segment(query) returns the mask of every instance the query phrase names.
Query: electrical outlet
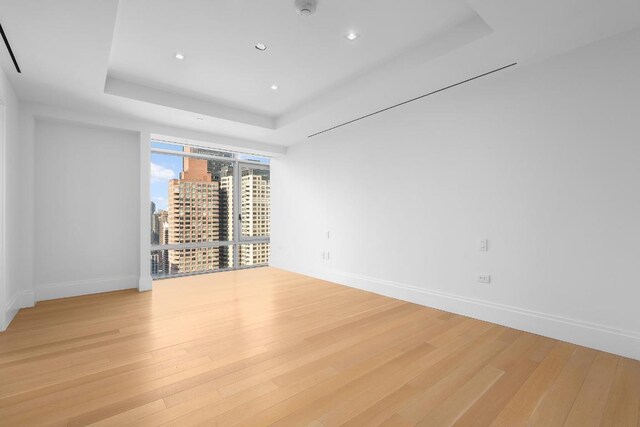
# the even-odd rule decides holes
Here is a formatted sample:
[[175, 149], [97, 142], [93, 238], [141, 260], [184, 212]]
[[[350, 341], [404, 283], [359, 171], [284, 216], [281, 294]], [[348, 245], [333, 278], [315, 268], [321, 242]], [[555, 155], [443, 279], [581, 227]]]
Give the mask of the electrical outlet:
[[481, 239], [479, 242], [479, 251], [488, 251], [488, 239]]
[[482, 283], [490, 283], [491, 281], [491, 276], [488, 274], [478, 274], [477, 278], [477, 282]]

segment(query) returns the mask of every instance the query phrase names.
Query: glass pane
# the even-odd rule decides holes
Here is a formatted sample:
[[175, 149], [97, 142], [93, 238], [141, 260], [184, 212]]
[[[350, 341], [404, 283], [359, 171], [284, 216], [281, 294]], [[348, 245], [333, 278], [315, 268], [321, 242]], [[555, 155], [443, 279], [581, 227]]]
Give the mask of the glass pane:
[[[157, 140], [151, 140], [151, 149], [164, 150], [169, 150], [179, 152], [198, 154], [235, 159], [235, 153], [226, 151], [187, 145], [183, 145], [175, 143]], [[257, 157], [257, 159], [265, 159], [261, 157]]]
[[233, 240], [233, 161], [211, 160], [160, 153], [151, 153], [151, 244], [158, 245], [196, 243]]
[[270, 170], [264, 169], [246, 167], [242, 167], [241, 171], [240, 194], [241, 198], [240, 202], [241, 208], [241, 232], [243, 237], [266, 237], [270, 235]]
[[205, 148], [197, 147], [185, 147], [185, 152], [188, 152], [196, 154], [201, 154], [214, 156], [221, 157], [230, 158], [230, 159], [234, 158], [234, 153], [217, 150]]
[[232, 246], [223, 246], [214, 248], [203, 248], [168, 250], [157, 250], [151, 251], [151, 274], [153, 278], [164, 278], [179, 275], [213, 272], [233, 267], [233, 255]]
[[243, 267], [250, 266], [257, 266], [268, 265], [269, 261], [270, 247], [270, 243], [251, 243], [249, 244], [243, 244], [239, 245], [239, 266]]
[[238, 159], [244, 161], [256, 163], [263, 164], [267, 165], [270, 164], [270, 158], [255, 155], [240, 153], [238, 155]]
[[[190, 245], [195, 247], [180, 249], [152, 249], [150, 262], [152, 277], [159, 278], [213, 272], [240, 267], [268, 265], [270, 245], [261, 240], [270, 236], [270, 185], [269, 158], [177, 144], [157, 140], [152, 142], [152, 148], [171, 152], [161, 153], [151, 150], [151, 225], [150, 236], [152, 245]], [[228, 244], [218, 247], [204, 247], [207, 243], [220, 241], [227, 242], [237, 241], [240, 236], [249, 241], [238, 245]], [[256, 165], [242, 165], [240, 171], [235, 170], [239, 159]], [[240, 175], [240, 182], [235, 182], [236, 174]], [[234, 209], [241, 207], [240, 216]], [[215, 156], [221, 159], [212, 159], [205, 156]], [[239, 265], [234, 265], [236, 259]]]
[[170, 150], [179, 152], [183, 152], [184, 150], [184, 146], [182, 145], [167, 142], [155, 140], [151, 140], [151, 148], [153, 149]]

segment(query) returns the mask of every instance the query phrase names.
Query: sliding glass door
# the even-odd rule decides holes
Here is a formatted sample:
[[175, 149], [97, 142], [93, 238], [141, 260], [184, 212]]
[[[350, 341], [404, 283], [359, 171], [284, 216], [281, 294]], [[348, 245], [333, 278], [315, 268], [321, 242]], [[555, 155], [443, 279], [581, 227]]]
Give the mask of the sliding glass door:
[[268, 158], [186, 145], [180, 145], [153, 140], [151, 156], [151, 273], [154, 278], [170, 277], [268, 265], [269, 258], [270, 212], [270, 174]]

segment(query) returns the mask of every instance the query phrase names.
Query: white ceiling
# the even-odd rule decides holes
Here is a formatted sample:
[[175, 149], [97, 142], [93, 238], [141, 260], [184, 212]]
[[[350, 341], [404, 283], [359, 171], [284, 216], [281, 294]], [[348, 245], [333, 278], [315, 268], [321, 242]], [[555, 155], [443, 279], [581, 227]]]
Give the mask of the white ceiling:
[[[378, 63], [425, 41], [475, 15], [463, 0], [321, 0], [316, 14], [308, 17], [300, 16], [294, 8], [292, 0], [189, 0], [173, 1], [143, 0], [120, 0], [119, 12], [109, 66], [109, 74], [117, 78], [176, 93], [206, 99], [270, 116], [277, 116], [323, 92], [340, 81], [353, 78]], [[351, 42], [344, 37], [351, 31], [362, 34], [362, 38]], [[259, 41], [269, 46], [264, 53], [253, 48]], [[173, 56], [176, 51], [186, 55], [185, 61], [177, 61]], [[275, 92], [269, 88], [275, 82], [280, 88]]]
[[[0, 49], [0, 63], [21, 99], [86, 112], [139, 119], [214, 134], [288, 146], [306, 140], [309, 134], [515, 61], [525, 66], [640, 25], [640, 2], [636, 0], [468, 0], [320, 0], [316, 14], [306, 17], [296, 14], [292, 0], [0, 0], [0, 18], [24, 73], [17, 74], [4, 48]], [[362, 36], [352, 43], [343, 38], [349, 30]], [[269, 45], [264, 53], [252, 48], [257, 41]], [[186, 55], [184, 62], [173, 57], [176, 51]], [[275, 82], [280, 88], [275, 92], [268, 87]]]

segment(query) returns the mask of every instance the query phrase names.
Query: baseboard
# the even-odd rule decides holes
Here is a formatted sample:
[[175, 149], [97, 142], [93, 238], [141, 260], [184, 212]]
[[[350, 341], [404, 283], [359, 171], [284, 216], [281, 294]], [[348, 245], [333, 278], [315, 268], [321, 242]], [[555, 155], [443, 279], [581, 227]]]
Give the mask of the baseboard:
[[34, 306], [36, 301], [35, 298], [35, 293], [32, 289], [28, 291], [23, 291], [20, 295], [20, 308], [27, 308], [32, 307]]
[[35, 300], [39, 301], [100, 293], [113, 291], [138, 288], [138, 276], [118, 276], [114, 277], [102, 278], [97, 279], [81, 280], [69, 282], [54, 283], [38, 285], [35, 290]]
[[19, 295], [17, 292], [6, 304], [4, 308], [3, 318], [1, 319], [0, 326], [0, 332], [5, 331], [15, 316], [18, 312], [20, 308], [20, 302]]
[[613, 328], [603, 325], [491, 302], [413, 286], [335, 270], [328, 272], [311, 272], [299, 271], [299, 273], [355, 288], [477, 319], [576, 344], [635, 359], [640, 361], [640, 333], [633, 331]]
[[152, 278], [150, 277], [140, 277], [138, 281], [138, 289], [140, 292], [151, 291], [152, 289]]

